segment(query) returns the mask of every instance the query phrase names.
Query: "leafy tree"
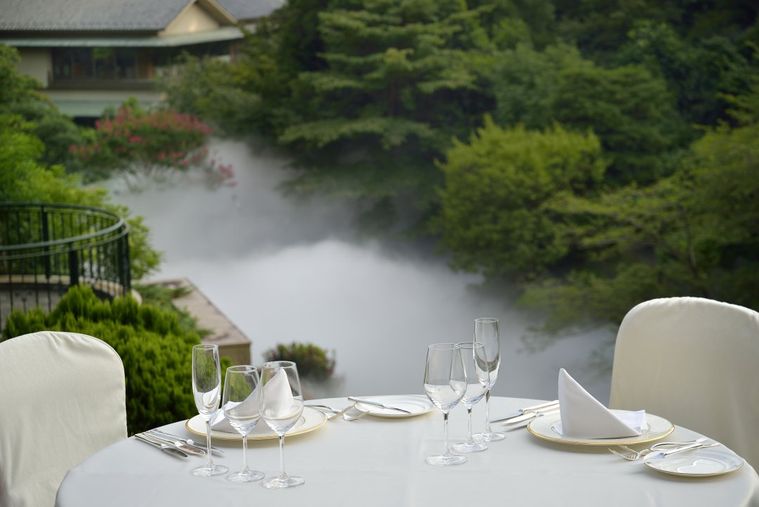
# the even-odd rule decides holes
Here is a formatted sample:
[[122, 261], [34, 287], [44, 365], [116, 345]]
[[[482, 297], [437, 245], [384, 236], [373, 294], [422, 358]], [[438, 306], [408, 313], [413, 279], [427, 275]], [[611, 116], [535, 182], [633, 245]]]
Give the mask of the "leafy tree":
[[68, 146], [82, 141], [82, 135], [80, 130], [71, 119], [59, 112], [52, 102], [38, 91], [41, 85], [35, 80], [18, 72], [16, 68], [19, 60], [18, 52], [14, 49], [0, 44], [0, 114], [17, 115], [27, 121], [27, 129], [42, 141], [42, 148], [38, 158], [43, 165], [62, 164], [71, 172], [82, 169], [68, 151]]
[[526, 293], [525, 302], [551, 310], [547, 328], [553, 329], [584, 322], [618, 322], [631, 307], [642, 301], [656, 297], [692, 295], [727, 301], [759, 309], [759, 241], [756, 234], [756, 225], [759, 221], [759, 181], [757, 177], [759, 153], [755, 140], [759, 134], [759, 86], [754, 85], [751, 93], [736, 101], [739, 109], [734, 115], [740, 126], [732, 129], [725, 125], [713, 129], [693, 145], [692, 154], [674, 175], [646, 188], [629, 187], [591, 200], [564, 196], [551, 203], [551, 207], [578, 218], [586, 226], [577, 230], [578, 248], [593, 254], [585, 256], [591, 261], [575, 266], [569, 275], [555, 277], [534, 285]]
[[678, 153], [688, 141], [687, 129], [674, 108], [674, 100], [667, 90], [665, 82], [640, 66], [627, 66], [609, 69], [600, 67], [585, 59], [572, 46], [550, 46], [541, 52], [520, 45], [516, 49], [504, 52], [496, 71], [493, 84], [497, 103], [495, 118], [500, 125], [523, 123], [531, 128], [546, 128], [554, 122], [582, 132], [592, 130], [599, 138], [611, 162], [607, 178], [614, 186], [630, 182], [649, 183], [661, 176], [671, 173]]
[[470, 11], [456, 1], [436, 2], [417, 0], [400, 3], [384, 0], [364, 2], [342, 1], [319, 15], [319, 27], [325, 50], [322, 55], [327, 67], [300, 75], [301, 120], [288, 125], [279, 140], [300, 156], [301, 166], [308, 168], [300, 188], [308, 187], [312, 175], [319, 181], [328, 180], [340, 190], [350, 195], [379, 199], [413, 195], [420, 209], [428, 208], [435, 198], [431, 190], [439, 177], [432, 162], [448, 145], [452, 136], [465, 134], [468, 129], [478, 124], [482, 113], [491, 105], [479, 81], [477, 52], [488, 40], [475, 21], [480, 12]]
[[644, 20], [636, 23], [629, 33], [629, 41], [621, 47], [614, 59], [623, 64], [638, 64], [646, 66], [651, 72], [664, 78], [670, 91], [675, 95], [679, 113], [690, 123], [701, 125], [715, 125], [718, 121], [729, 120], [727, 111], [728, 104], [723, 96], [747, 93], [750, 85], [748, 79], [751, 74], [751, 62], [745, 53], [745, 46], [726, 37], [712, 34], [690, 41], [679, 35], [671, 25]]
[[490, 277], [504, 277], [524, 281], [541, 277], [562, 264], [573, 252], [572, 236], [566, 233], [565, 213], [548, 205], [557, 194], [584, 195], [594, 192], [603, 177], [605, 166], [598, 139], [594, 136], [569, 132], [557, 125], [543, 132], [527, 130], [520, 126], [505, 130], [488, 120], [467, 145], [458, 141], [447, 153], [447, 157], [441, 168], [445, 176], [445, 186], [441, 192], [441, 210], [438, 224], [444, 244], [453, 252], [453, 266], [474, 271], [481, 271]]

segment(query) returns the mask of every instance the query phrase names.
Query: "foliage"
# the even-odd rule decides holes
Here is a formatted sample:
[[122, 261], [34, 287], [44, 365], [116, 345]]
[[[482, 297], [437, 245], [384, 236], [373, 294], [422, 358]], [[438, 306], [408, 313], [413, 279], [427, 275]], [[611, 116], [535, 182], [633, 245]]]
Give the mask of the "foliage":
[[299, 375], [303, 378], [319, 380], [324, 380], [330, 377], [334, 371], [335, 362], [324, 349], [309, 343], [300, 343], [294, 342], [288, 345], [286, 344], [278, 344], [273, 348], [266, 351], [263, 355], [266, 361], [292, 361], [296, 363], [298, 369]]
[[215, 130], [220, 130], [229, 134], [244, 134], [254, 112], [261, 108], [259, 95], [244, 90], [244, 77], [239, 75], [244, 67], [209, 57], [199, 58], [184, 54], [178, 63], [181, 67], [181, 72], [169, 74], [160, 81], [161, 87], [168, 97], [168, 107], [181, 113], [200, 116], [213, 125]]
[[543, 132], [529, 131], [520, 125], [506, 131], [488, 120], [468, 144], [457, 142], [447, 155], [447, 161], [440, 166], [445, 176], [445, 186], [441, 193], [441, 208], [440, 229], [444, 243], [452, 251], [454, 266], [471, 270], [480, 270], [492, 277], [508, 277], [530, 281], [563, 261], [572, 252], [572, 237], [564, 231], [566, 219], [561, 211], [547, 205], [560, 192], [583, 195], [593, 192], [603, 177], [605, 166], [598, 139], [591, 134], [585, 135], [569, 132], [557, 126]]
[[39, 92], [40, 84], [33, 79], [20, 73], [16, 69], [19, 59], [17, 51], [0, 43], [0, 115], [11, 115], [23, 118], [27, 125], [26, 130], [42, 141], [42, 148], [37, 156], [40, 163], [44, 165], [62, 164], [71, 172], [81, 169], [76, 160], [68, 152], [68, 147], [72, 144], [82, 142], [82, 133], [72, 120], [58, 111], [51, 101]]
[[[83, 144], [70, 146], [69, 151], [80, 159], [84, 165], [101, 169], [123, 171], [129, 174], [150, 174], [167, 169], [181, 169], [206, 164], [208, 151], [205, 145], [212, 129], [196, 117], [165, 109], [145, 112], [134, 99], [130, 99], [119, 107], [113, 115], [106, 113], [96, 124], [94, 135]], [[219, 181], [233, 178], [233, 169], [227, 165], [217, 165], [212, 161], [206, 168], [214, 173]]]
[[[588, 225], [579, 236], [580, 248], [593, 252], [592, 263], [575, 266], [571, 274], [546, 281], [529, 288], [524, 302], [551, 309], [551, 318], [547, 324], [549, 329], [557, 329], [573, 323], [599, 321], [619, 322], [627, 310], [639, 302], [656, 297], [683, 295], [701, 296], [743, 305], [750, 308], [759, 308], [759, 241], [756, 234], [756, 225], [759, 221], [759, 165], [759, 150], [755, 141], [759, 132], [759, 123], [754, 120], [733, 129], [723, 125], [710, 131], [694, 145], [692, 155], [676, 174], [647, 188], [630, 187], [592, 200], [568, 199], [554, 204], [567, 213], [583, 218]], [[759, 86], [755, 85], [750, 98], [738, 102], [743, 105], [759, 105]], [[736, 118], [757, 118], [757, 108], [752, 113], [744, 112]]]
[[520, 46], [513, 50], [506, 51], [497, 68], [494, 86], [497, 101], [496, 118], [501, 125], [513, 125], [521, 121], [531, 128], [545, 128], [555, 122], [579, 131], [592, 130], [599, 138], [611, 162], [607, 178], [616, 185], [632, 182], [649, 183], [672, 172], [676, 156], [689, 139], [687, 130], [674, 107], [674, 101], [667, 90], [665, 81], [652, 75], [644, 67], [631, 65], [609, 69], [602, 68], [581, 57], [577, 50], [569, 46], [551, 46], [541, 53], [524, 46]]
[[191, 348], [201, 340], [197, 332], [181, 327], [174, 313], [146, 304], [139, 305], [132, 297], [117, 298], [112, 301], [100, 301], [88, 286], [70, 288], [50, 314], [46, 315], [36, 309], [25, 313], [16, 311], [9, 316], [3, 335], [5, 339], [40, 330], [53, 330], [79, 332], [100, 338], [114, 347], [124, 363], [127, 395], [127, 423], [130, 434], [193, 416], [196, 412], [191, 389]]

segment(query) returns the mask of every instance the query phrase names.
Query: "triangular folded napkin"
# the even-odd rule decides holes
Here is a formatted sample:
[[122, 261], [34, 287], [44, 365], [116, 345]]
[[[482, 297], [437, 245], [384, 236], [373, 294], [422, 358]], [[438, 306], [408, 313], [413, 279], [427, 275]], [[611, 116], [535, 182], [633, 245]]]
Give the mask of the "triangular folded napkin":
[[[293, 398], [286, 374], [285, 370], [279, 370], [266, 384], [263, 388], [265, 395], [273, 397], [275, 404], [268, 404], [278, 413], [284, 412], [288, 410], [292, 410], [293, 402]], [[239, 403], [234, 403], [230, 406], [229, 401], [226, 405], [221, 407], [217, 412], [211, 423], [212, 428], [217, 431], [233, 433], [237, 433], [226, 418], [224, 410], [237, 405]], [[253, 408], [260, 403], [259, 396], [260, 383], [247, 399], [241, 403], [249, 404], [253, 404]]]
[[631, 437], [640, 435], [646, 419], [644, 410], [632, 412], [628, 411], [616, 411], [612, 412], [590, 394], [562, 368], [559, 373], [558, 382], [558, 393], [561, 421], [561, 432], [563, 436], [575, 438], [586, 438], [591, 439]]

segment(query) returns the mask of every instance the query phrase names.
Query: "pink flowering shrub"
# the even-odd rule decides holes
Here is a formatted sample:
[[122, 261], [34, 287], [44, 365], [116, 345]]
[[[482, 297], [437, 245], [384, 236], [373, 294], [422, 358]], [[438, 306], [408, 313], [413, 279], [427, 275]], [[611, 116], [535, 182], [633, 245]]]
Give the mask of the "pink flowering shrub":
[[134, 173], [142, 172], [149, 174], [159, 169], [183, 170], [193, 166], [202, 166], [219, 183], [233, 183], [234, 171], [231, 166], [208, 160], [207, 142], [212, 132], [211, 128], [195, 116], [166, 109], [146, 112], [133, 100], [125, 102], [113, 115], [107, 115], [97, 121], [94, 132], [85, 143], [68, 147], [70, 152], [88, 166], [109, 170], [122, 170]]

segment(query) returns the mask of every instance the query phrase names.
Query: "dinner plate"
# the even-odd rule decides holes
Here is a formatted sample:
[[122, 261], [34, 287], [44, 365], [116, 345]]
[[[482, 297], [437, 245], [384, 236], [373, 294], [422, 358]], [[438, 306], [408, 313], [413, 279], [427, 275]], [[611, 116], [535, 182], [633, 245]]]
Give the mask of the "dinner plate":
[[645, 465], [657, 471], [672, 475], [692, 477], [706, 477], [720, 475], [732, 472], [739, 469], [745, 461], [727, 448], [705, 448], [686, 452], [658, 459], [654, 458], [644, 461]]
[[656, 441], [669, 435], [674, 429], [674, 425], [666, 419], [646, 412], [646, 422], [641, 435], [628, 437], [593, 439], [569, 437], [561, 434], [560, 423], [560, 413], [555, 413], [538, 417], [530, 422], [527, 428], [529, 432], [538, 438], [553, 442], [572, 445], [597, 446], [632, 445]]
[[361, 399], [377, 402], [389, 406], [400, 408], [411, 412], [409, 414], [368, 404], [357, 402], [356, 404], [360, 410], [365, 411], [368, 415], [387, 418], [406, 418], [418, 416], [429, 412], [435, 407], [425, 395], [389, 395], [387, 396], [360, 396]]
[[[288, 437], [303, 434], [316, 430], [326, 423], [326, 415], [315, 409], [308, 407], [304, 407], [303, 413], [299, 421], [284, 435]], [[262, 419], [261, 419], [254, 429], [248, 436], [248, 441], [275, 439], [277, 436]], [[185, 423], [186, 430], [196, 435], [206, 437], [206, 425], [204, 420], [200, 415], [196, 415]], [[233, 441], [242, 441], [241, 434], [215, 430], [211, 432], [212, 440]]]

